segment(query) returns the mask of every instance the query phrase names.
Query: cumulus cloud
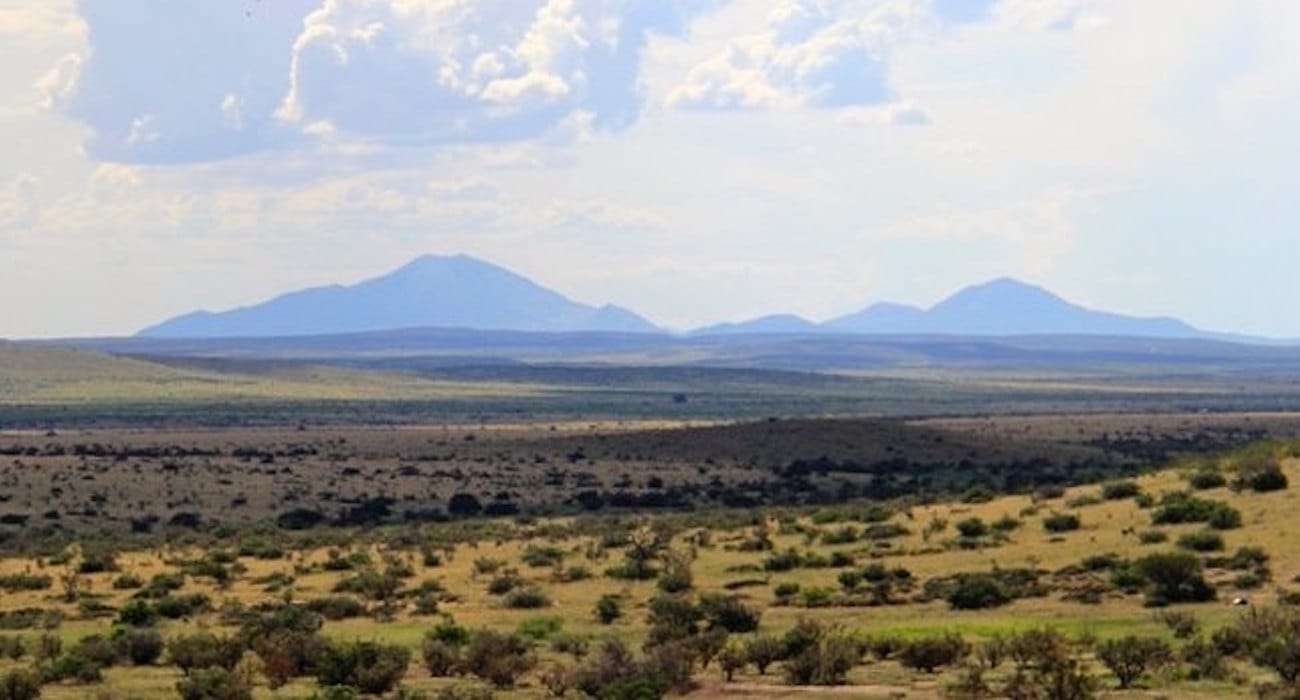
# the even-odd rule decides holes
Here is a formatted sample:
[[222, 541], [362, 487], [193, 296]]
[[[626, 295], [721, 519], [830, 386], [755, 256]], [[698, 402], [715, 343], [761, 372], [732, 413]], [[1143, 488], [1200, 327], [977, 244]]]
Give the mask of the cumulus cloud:
[[[722, 52], [692, 67], [682, 84], [670, 92], [667, 102], [672, 107], [700, 109], [774, 108], [805, 107], [834, 108], [887, 105], [896, 99], [889, 77], [889, 53], [896, 43], [918, 34], [988, 17], [993, 0], [784, 0], [771, 11], [764, 30], [736, 38]], [[924, 123], [923, 111], [897, 109], [898, 123]]]
[[191, 0], [158, 4], [151, 0], [80, 0], [78, 8], [87, 28], [87, 51], [62, 58], [38, 83], [44, 105], [79, 119], [93, 128], [87, 150], [99, 160], [133, 162], [185, 162], [211, 160], [277, 147], [298, 139], [357, 138], [397, 145], [525, 140], [555, 134], [570, 141], [593, 131], [624, 128], [641, 112], [640, 59], [649, 33], [681, 34], [692, 15], [720, 0]]
[[401, 2], [386, 0], [329, 0], [306, 20], [306, 28], [294, 43], [290, 91], [278, 113], [285, 122], [302, 125], [325, 122], [346, 133], [423, 142], [505, 141], [538, 137], [578, 123], [598, 129], [616, 129], [629, 125], [641, 111], [642, 93], [639, 80], [640, 57], [649, 32], [679, 33], [689, 15], [709, 5], [702, 0], [432, 0]]
[[108, 161], [181, 162], [213, 159], [255, 151], [285, 138], [287, 131], [272, 116], [289, 85], [290, 46], [302, 29], [302, 19], [318, 0], [194, 0], [160, 3], [149, 0], [81, 0], [77, 8], [87, 26], [88, 50], [82, 55], [63, 58], [40, 83], [47, 107], [59, 109], [92, 127], [86, 150], [95, 158]]

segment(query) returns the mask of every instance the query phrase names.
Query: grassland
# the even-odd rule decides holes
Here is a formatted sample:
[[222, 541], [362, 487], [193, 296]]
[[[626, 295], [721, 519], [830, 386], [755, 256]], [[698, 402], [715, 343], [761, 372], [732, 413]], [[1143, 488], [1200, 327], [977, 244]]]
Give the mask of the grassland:
[[[638, 648], [649, 632], [646, 609], [659, 592], [654, 581], [618, 580], [603, 573], [623, 560], [624, 544], [611, 533], [643, 531], [659, 522], [673, 533], [664, 550], [689, 553], [693, 595], [734, 592], [762, 615], [759, 633], [780, 633], [806, 618], [863, 635], [912, 639], [953, 631], [973, 642], [1045, 626], [1101, 640], [1132, 634], [1170, 639], [1170, 632], [1145, 605], [1143, 594], [1108, 587], [1090, 603], [1065, 599], [1084, 582], [1104, 583], [1103, 573], [1066, 573], [1089, 557], [1109, 553], [1127, 561], [1170, 548], [1181, 535], [1202, 530], [1203, 524], [1153, 525], [1152, 506], [1136, 498], [1105, 499], [1099, 486], [1085, 485], [1047, 495], [1009, 495], [978, 502], [897, 503], [883, 516], [867, 503], [725, 515], [593, 517], [415, 525], [395, 529], [310, 531], [291, 536], [273, 530], [177, 535], [164, 544], [117, 553], [115, 571], [77, 575], [75, 569], [87, 556], [78, 546], [49, 556], [13, 556], [0, 563], [0, 574], [40, 574], [60, 583], [44, 590], [9, 592], [3, 608], [58, 610], [65, 620], [55, 631], [69, 645], [87, 634], [109, 632], [113, 612], [126, 606], [136, 591], [115, 589], [114, 582], [127, 573], [146, 581], [161, 573], [179, 573], [219, 551], [232, 552], [231, 579], [223, 583], [191, 573], [178, 593], [206, 595], [214, 608], [161, 626], [167, 637], [198, 629], [226, 630], [222, 610], [286, 600], [311, 601], [336, 595], [341, 583], [369, 565], [334, 571], [327, 561], [354, 558], [380, 568], [401, 564], [404, 590], [436, 580], [443, 593], [436, 612], [416, 613], [415, 597], [402, 596], [383, 602], [357, 594], [365, 613], [325, 623], [324, 634], [338, 640], [377, 639], [417, 651], [425, 634], [444, 617], [470, 628], [511, 632], [538, 616], [557, 618], [565, 633], [597, 640], [616, 637]], [[1262, 493], [1218, 487], [1200, 491], [1197, 496], [1224, 502], [1241, 513], [1241, 526], [1222, 532], [1227, 553], [1248, 545], [1267, 551], [1270, 582], [1240, 587], [1230, 571], [1209, 567], [1207, 576], [1219, 589], [1217, 602], [1171, 607], [1194, 614], [1204, 630], [1233, 624], [1240, 612], [1227, 601], [1242, 595], [1259, 607], [1275, 603], [1300, 571], [1300, 551], [1294, 547], [1295, 488]], [[952, 667], [936, 675], [907, 669], [892, 659], [856, 664], [839, 689], [788, 688], [777, 673], [760, 676], [748, 667], [726, 684], [716, 669], [696, 671], [697, 696], [936, 697], [959, 673]], [[987, 610], [955, 611], [944, 599], [926, 600], [926, 583], [959, 573], [1000, 570], [1031, 570], [1048, 584], [1046, 591]], [[1220, 681], [1191, 681], [1172, 671], [1145, 678], [1139, 691], [1107, 692], [1107, 697], [1253, 697], [1252, 683], [1268, 679], [1268, 670], [1233, 660], [1233, 675]], [[909, 571], [912, 583], [873, 603], [833, 595], [814, 604], [797, 596], [782, 604], [773, 593], [783, 584], [796, 584], [800, 591], [840, 591], [840, 574], [873, 563]], [[180, 671], [164, 666], [110, 668], [102, 685], [116, 697], [173, 698]], [[1153, 496], [1187, 489], [1187, 476], [1213, 466], [1230, 475], [1238, 455], [1218, 459], [1192, 458], [1134, 479], [1141, 492]], [[539, 586], [549, 601], [543, 609], [513, 610], [486, 588], [506, 569], [516, 570], [521, 586]], [[954, 524], [968, 518], [1017, 521], [1005, 536], [962, 539]], [[764, 562], [784, 551], [798, 551], [805, 559], [841, 555], [850, 566], [804, 565], [776, 572]], [[826, 534], [852, 527], [863, 531], [882, 523], [900, 525], [896, 536], [825, 544]], [[433, 678], [414, 662], [403, 680], [409, 691], [431, 691], [468, 682]], [[619, 597], [626, 614], [609, 626], [593, 617], [593, 602], [605, 594]], [[1052, 534], [1041, 523], [1051, 513], [1076, 513], [1082, 525], [1075, 531]], [[258, 697], [307, 698], [314, 684], [301, 679], [273, 692], [259, 685]], [[499, 697], [545, 697], [538, 675], [529, 674]], [[528, 548], [554, 548], [563, 563], [534, 567], [523, 562]], [[88, 697], [86, 686], [53, 685], [44, 698]], [[540, 643], [540, 667], [574, 662]], [[1300, 460], [1287, 456], [1281, 464], [1292, 485], [1300, 482]], [[566, 582], [560, 572], [576, 565], [592, 576]], [[1141, 532], [1163, 531], [1169, 541], [1144, 545]], [[771, 541], [761, 552], [742, 546], [758, 536]], [[86, 600], [108, 613], [101, 617], [87, 614]], [[1113, 686], [1101, 668], [1090, 661], [1092, 672]], [[65, 595], [66, 581], [76, 581], [76, 596]], [[1267, 449], [1289, 456], [1291, 447]], [[105, 547], [92, 538], [85, 547]]]

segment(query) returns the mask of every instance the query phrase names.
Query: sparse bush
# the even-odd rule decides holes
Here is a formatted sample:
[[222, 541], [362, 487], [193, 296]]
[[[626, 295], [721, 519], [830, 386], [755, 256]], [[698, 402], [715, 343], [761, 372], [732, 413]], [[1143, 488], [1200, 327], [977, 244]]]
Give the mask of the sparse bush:
[[225, 637], [218, 637], [210, 633], [201, 631], [190, 634], [177, 636], [169, 640], [166, 645], [167, 654], [171, 662], [187, 674], [195, 670], [215, 668], [233, 670], [243, 653], [243, 647], [236, 640]]
[[1156, 620], [1164, 624], [1176, 639], [1186, 639], [1195, 635], [1199, 628], [1199, 622], [1194, 614], [1184, 611], [1161, 611], [1155, 615]]
[[182, 700], [252, 700], [253, 696], [251, 687], [240, 675], [223, 668], [206, 668], [197, 670], [178, 681], [177, 689]]
[[1047, 532], [1056, 534], [1078, 530], [1081, 525], [1081, 521], [1077, 515], [1069, 513], [1053, 513], [1043, 518], [1042, 522], [1044, 528]]
[[1240, 491], [1249, 489], [1258, 492], [1268, 492], [1282, 490], [1288, 488], [1288, 481], [1275, 455], [1264, 452], [1262, 448], [1239, 459], [1236, 465], [1236, 474], [1231, 485], [1234, 490]]
[[800, 652], [786, 659], [784, 666], [785, 680], [792, 685], [814, 685], [831, 686], [844, 684], [849, 671], [861, 661], [861, 651], [856, 641], [843, 634], [832, 633], [821, 635], [817, 641]]
[[1202, 522], [1215, 529], [1223, 530], [1234, 529], [1241, 526], [1241, 515], [1238, 510], [1223, 502], [1199, 498], [1185, 492], [1167, 493], [1162, 499], [1159, 506], [1152, 513], [1152, 523], [1157, 525]]
[[913, 640], [905, 643], [897, 654], [898, 661], [905, 667], [932, 673], [941, 667], [953, 665], [960, 662], [969, 652], [969, 647], [959, 635], [950, 633], [944, 635]]
[[41, 680], [37, 674], [27, 669], [13, 669], [0, 676], [0, 700], [36, 700], [40, 698], [42, 693], [41, 686]]
[[1107, 640], [1096, 647], [1097, 658], [1115, 675], [1121, 689], [1127, 689], [1148, 671], [1168, 664], [1172, 658], [1172, 650], [1164, 640], [1129, 635], [1118, 639]]
[[1210, 469], [1201, 469], [1189, 475], [1187, 479], [1188, 483], [1193, 489], [1200, 490], [1208, 490], [1222, 487], [1227, 485], [1227, 481], [1223, 474], [1216, 470]]
[[405, 647], [371, 642], [355, 642], [351, 643], [332, 643], [325, 646], [316, 662], [315, 669], [316, 678], [323, 686], [346, 686], [354, 688], [363, 694], [379, 695], [389, 692], [399, 684], [409, 665], [410, 653]]
[[556, 616], [535, 616], [526, 619], [519, 623], [517, 630], [519, 635], [538, 641], [543, 641], [557, 634], [563, 629], [564, 619]]
[[705, 594], [700, 597], [699, 608], [710, 629], [721, 629], [731, 633], [747, 633], [758, 629], [761, 613], [758, 608], [745, 604], [737, 595]]
[[782, 658], [784, 650], [781, 641], [769, 635], [759, 635], [750, 639], [745, 645], [745, 654], [748, 662], [753, 664], [760, 675], [765, 675], [769, 666]]
[[1216, 598], [1215, 589], [1203, 578], [1201, 561], [1194, 554], [1182, 552], [1172, 552], [1149, 555], [1135, 562], [1135, 567], [1149, 583], [1146, 604], [1154, 606], [1186, 602], [1205, 602]]
[[1162, 530], [1150, 529], [1139, 532], [1139, 542], [1144, 545], [1158, 544], [1168, 541], [1168, 533]]
[[962, 610], [973, 610], [997, 607], [1010, 602], [1012, 597], [1003, 584], [995, 576], [984, 574], [969, 574], [959, 577], [957, 584], [947, 597], [947, 601], [952, 608]]
[[538, 609], [548, 607], [551, 603], [549, 597], [537, 586], [528, 586], [513, 590], [506, 595], [503, 602], [507, 608], [516, 609]]
[[606, 625], [611, 624], [617, 620], [622, 616], [622, 606], [619, 597], [609, 594], [604, 594], [599, 598], [595, 604], [595, 615], [598, 621]]
[[977, 517], [971, 517], [957, 522], [955, 526], [958, 532], [962, 537], [969, 538], [977, 538], [985, 536], [989, 533], [989, 526], [981, 519]]
[[1121, 481], [1104, 484], [1102, 487], [1101, 495], [1104, 500], [1122, 500], [1135, 497], [1141, 493], [1141, 488], [1136, 482], [1130, 481]]
[[1197, 552], [1210, 552], [1223, 550], [1225, 545], [1221, 534], [1211, 531], [1202, 531], [1200, 532], [1186, 533], [1178, 538], [1177, 547]]
[[466, 671], [498, 687], [512, 687], [520, 677], [534, 666], [535, 658], [527, 641], [518, 635], [508, 635], [486, 630], [480, 630], [473, 635], [463, 654], [463, 665]]

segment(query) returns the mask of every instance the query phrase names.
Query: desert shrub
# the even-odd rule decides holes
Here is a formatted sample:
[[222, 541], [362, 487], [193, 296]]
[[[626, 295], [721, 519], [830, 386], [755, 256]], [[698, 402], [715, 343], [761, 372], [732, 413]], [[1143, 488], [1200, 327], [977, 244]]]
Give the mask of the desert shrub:
[[961, 536], [967, 538], [977, 538], [985, 536], [989, 533], [989, 526], [981, 519], [977, 517], [971, 517], [957, 522], [955, 526]]
[[43, 683], [49, 684], [70, 681], [81, 684], [89, 684], [98, 683], [103, 680], [101, 666], [88, 658], [74, 653], [66, 653], [38, 666], [38, 672]]
[[774, 585], [774, 596], [779, 604], [786, 604], [800, 592], [800, 584], [792, 582], [782, 582]]
[[938, 668], [959, 663], [969, 652], [969, 646], [958, 634], [949, 633], [943, 635], [912, 640], [905, 643], [896, 655], [900, 663], [905, 667], [933, 674]]
[[1139, 542], [1144, 545], [1157, 544], [1168, 541], [1168, 533], [1162, 530], [1150, 529], [1143, 531], [1138, 534]]
[[586, 656], [590, 646], [589, 639], [586, 637], [568, 633], [560, 633], [553, 636], [550, 644], [552, 651], [561, 654], [566, 654], [578, 659]]
[[1222, 535], [1213, 531], [1202, 531], [1183, 534], [1178, 538], [1177, 547], [1197, 552], [1205, 552], [1220, 551], [1224, 549], [1224, 541]]
[[160, 617], [168, 619], [177, 619], [186, 618], [198, 613], [205, 612], [211, 608], [211, 601], [205, 594], [196, 593], [185, 595], [168, 595], [158, 599], [153, 604], [154, 609]]
[[611, 624], [622, 616], [622, 606], [619, 597], [611, 594], [603, 594], [595, 603], [594, 610], [596, 619], [603, 624]]
[[50, 634], [43, 634], [37, 638], [36, 643], [33, 649], [33, 655], [37, 662], [51, 660], [60, 656], [63, 652], [63, 643], [60, 637]]
[[98, 634], [93, 634], [81, 638], [70, 650], [70, 654], [87, 660], [101, 667], [111, 667], [116, 663], [120, 655], [118, 647], [105, 636]]
[[427, 636], [423, 640], [421, 650], [424, 665], [432, 677], [448, 677], [455, 673], [461, 664], [461, 648], [436, 638]]
[[721, 629], [731, 633], [747, 633], [758, 629], [761, 616], [761, 610], [745, 603], [737, 596], [712, 593], [700, 596], [699, 609], [709, 629]]
[[763, 563], [763, 567], [766, 571], [773, 572], [786, 572], [798, 568], [803, 565], [803, 557], [797, 550], [789, 549], [788, 550], [770, 555]]
[[1011, 601], [1012, 597], [1002, 582], [992, 575], [984, 574], [967, 574], [959, 577], [955, 586], [946, 598], [951, 608], [963, 610], [975, 610], [1001, 606]]
[[0, 635], [0, 656], [15, 661], [22, 658], [27, 652], [27, 644], [21, 636]]
[[223, 668], [204, 668], [189, 674], [177, 682], [177, 689], [181, 700], [252, 700], [253, 696], [252, 689], [240, 675]]
[[117, 623], [122, 625], [136, 627], [146, 627], [156, 624], [158, 617], [158, 613], [148, 601], [140, 599], [129, 600], [118, 610]]
[[81, 574], [92, 574], [118, 571], [118, 566], [116, 561], [117, 553], [111, 549], [105, 548], [96, 548], [83, 551], [76, 571]]
[[1220, 680], [1228, 677], [1229, 671], [1225, 654], [1213, 643], [1200, 638], [1190, 639], [1179, 651], [1178, 657], [1186, 666], [1186, 675], [1191, 680]]
[[1121, 500], [1135, 497], [1142, 492], [1141, 488], [1135, 481], [1119, 481], [1103, 484], [1101, 491], [1101, 497], [1106, 500]]
[[1014, 700], [1035, 700], [1049, 697], [1053, 700], [1089, 700], [1095, 696], [1097, 682], [1084, 664], [1072, 654], [1069, 642], [1061, 633], [1051, 629], [1036, 629], [1017, 634], [1007, 638], [1007, 652], [1014, 663], [1014, 672], [1003, 689], [1003, 694]]
[[861, 650], [855, 639], [838, 633], [822, 634], [818, 641], [786, 659], [784, 663], [784, 672], [786, 683], [793, 685], [816, 685], [831, 686], [844, 684], [849, 671], [861, 661]]
[[1241, 527], [1241, 512], [1224, 502], [1199, 498], [1185, 492], [1167, 493], [1161, 500], [1160, 505], [1152, 513], [1152, 522], [1157, 525], [1202, 522], [1215, 529], [1225, 530]]
[[1199, 621], [1194, 614], [1184, 611], [1162, 611], [1156, 614], [1155, 619], [1166, 626], [1176, 639], [1187, 639], [1196, 634], [1199, 628]]
[[647, 644], [656, 644], [690, 637], [698, 632], [698, 624], [704, 616], [699, 607], [686, 597], [661, 594], [652, 599], [649, 604], [649, 610], [647, 618], [650, 628]]
[[503, 602], [506, 607], [512, 609], [538, 609], [550, 606], [550, 598], [537, 586], [527, 586], [510, 591], [505, 597]]
[[1172, 658], [1172, 651], [1169, 644], [1159, 639], [1129, 635], [1121, 638], [1108, 640], [1097, 645], [1095, 652], [1099, 661], [1107, 667], [1117, 678], [1120, 688], [1127, 689], [1148, 671], [1168, 664]]
[[481, 630], [475, 633], [463, 653], [463, 666], [467, 672], [497, 687], [512, 687], [520, 677], [535, 665], [535, 660], [528, 642], [522, 637], [512, 634], [508, 635], [486, 630]]
[[1043, 518], [1042, 522], [1045, 530], [1050, 533], [1063, 533], [1078, 530], [1081, 525], [1081, 521], [1077, 515], [1070, 513], [1053, 513]]
[[351, 596], [336, 595], [312, 600], [306, 603], [306, 608], [320, 615], [326, 619], [335, 621], [365, 616], [366, 612], [365, 604]]
[[648, 659], [637, 660], [621, 641], [612, 640], [607, 642], [581, 666], [575, 669], [571, 676], [572, 686], [586, 697], [607, 698], [614, 700], [651, 700], [664, 697], [671, 688], [671, 680]]
[[888, 522], [881, 522], [872, 524], [865, 528], [862, 534], [862, 539], [873, 540], [884, 540], [907, 536], [911, 531], [906, 527], [898, 523]]
[[529, 544], [522, 550], [520, 557], [522, 562], [533, 568], [551, 567], [561, 563], [565, 557], [565, 553], [557, 547], [551, 546], [540, 546]]
[[511, 570], [491, 579], [487, 587], [487, 592], [492, 595], [503, 595], [523, 585], [523, 579]]
[[540, 641], [550, 638], [562, 630], [564, 623], [563, 618], [556, 616], [534, 616], [521, 621], [517, 628], [517, 633], [521, 636]]
[[187, 674], [195, 670], [217, 668], [232, 670], [239, 661], [244, 650], [242, 645], [235, 639], [226, 637], [218, 637], [208, 632], [201, 631], [190, 634], [182, 634], [167, 641], [166, 648], [168, 657], [171, 663]]
[[784, 651], [782, 642], [773, 636], [767, 635], [757, 635], [746, 642], [744, 650], [747, 661], [755, 666], [760, 675], [765, 675], [770, 665], [780, 660], [783, 656]]
[[142, 588], [144, 584], [143, 580], [137, 575], [133, 573], [128, 572], [120, 575], [115, 578], [112, 584], [113, 590], [134, 590]]
[[1216, 470], [1210, 469], [1202, 469], [1193, 473], [1187, 477], [1188, 484], [1194, 489], [1199, 490], [1208, 490], [1222, 487], [1227, 485], [1227, 481], [1223, 474]]
[[1257, 451], [1238, 459], [1236, 466], [1236, 473], [1230, 486], [1235, 490], [1240, 491], [1248, 489], [1257, 492], [1268, 492], [1282, 490], [1288, 488], [1288, 481], [1275, 455], [1261, 451]]
[[35, 673], [26, 669], [13, 669], [0, 676], [0, 700], [36, 700], [41, 697], [41, 678]]
[[693, 584], [693, 578], [690, 569], [686, 567], [666, 567], [659, 577], [656, 584], [659, 590], [666, 593], [681, 593], [690, 590]]
[[134, 665], [140, 666], [153, 665], [161, 656], [165, 647], [165, 643], [160, 633], [151, 629], [126, 629], [117, 635], [115, 641], [119, 655], [127, 659]]
[[38, 575], [27, 573], [17, 573], [0, 576], [0, 590], [11, 593], [23, 591], [37, 591], [46, 590], [52, 587], [52, 578], [47, 575]]
[[318, 682], [325, 686], [346, 686], [354, 688], [364, 694], [379, 695], [389, 692], [399, 684], [409, 665], [410, 653], [405, 647], [374, 642], [328, 643], [316, 660], [314, 671]]
[[1147, 605], [1158, 606], [1174, 603], [1211, 601], [1216, 597], [1215, 589], [1204, 579], [1201, 561], [1194, 554], [1183, 552], [1170, 552], [1149, 555], [1136, 561], [1135, 567], [1149, 583], [1147, 594]]
[[1008, 533], [1015, 530], [1020, 527], [1021, 521], [1010, 514], [1006, 514], [993, 522], [990, 527], [996, 532], [1003, 533]]

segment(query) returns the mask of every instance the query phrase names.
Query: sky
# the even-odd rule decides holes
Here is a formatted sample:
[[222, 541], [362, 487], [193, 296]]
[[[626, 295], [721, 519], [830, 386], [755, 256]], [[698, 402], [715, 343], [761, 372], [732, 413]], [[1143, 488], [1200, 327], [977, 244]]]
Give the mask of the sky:
[[1290, 0], [69, 0], [0, 0], [0, 338], [122, 335], [181, 312], [248, 305], [293, 288], [370, 279], [425, 253], [467, 253], [504, 266], [582, 302], [621, 304], [673, 329], [788, 311], [821, 321], [884, 300], [929, 305], [965, 285], [1012, 275], [1088, 306], [1141, 315], [1174, 315], [1206, 329], [1300, 338], [1300, 41], [1300, 4]]

